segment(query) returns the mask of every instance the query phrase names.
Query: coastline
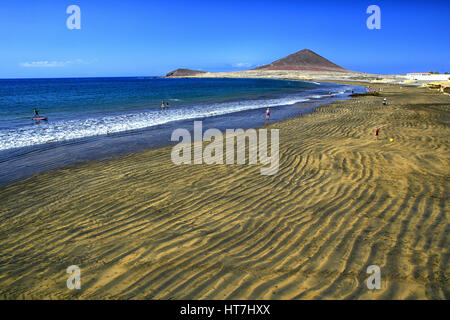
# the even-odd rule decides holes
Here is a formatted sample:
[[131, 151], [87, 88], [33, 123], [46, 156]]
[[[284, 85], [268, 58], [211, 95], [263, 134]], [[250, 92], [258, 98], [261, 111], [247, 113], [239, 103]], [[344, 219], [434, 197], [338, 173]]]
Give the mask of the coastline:
[[[448, 98], [421, 88], [400, 87], [396, 85], [370, 84], [384, 89], [380, 97], [359, 97], [320, 106], [311, 113], [272, 124], [268, 128], [280, 128], [280, 172], [272, 177], [260, 176], [258, 166], [222, 165], [198, 165], [176, 166], [170, 161], [171, 147], [163, 147], [104, 161], [96, 161], [51, 171], [0, 188], [1, 218], [0, 298], [4, 299], [41, 298], [121, 299], [126, 298], [183, 299], [431, 299], [449, 299], [448, 258], [448, 183], [449, 151]], [[373, 264], [381, 266], [383, 276], [383, 289], [372, 292], [365, 287], [366, 267]], [[83, 290], [76, 292], [67, 290], [65, 268], [79, 263], [83, 276]], [[375, 141], [374, 132], [377, 127], [382, 127], [380, 139]], [[387, 96], [388, 106], [382, 106], [381, 99]]]
[[[124, 123], [128, 128], [124, 130], [123, 123], [118, 131], [114, 131], [114, 121], [123, 122], [121, 116], [105, 120], [113, 123], [111, 132], [104, 134], [96, 134], [99, 130], [95, 123], [100, 123], [100, 130], [105, 131], [101, 119], [93, 117], [85, 132], [75, 125], [59, 121], [52, 122], [58, 132], [66, 132], [61, 137], [53, 128], [35, 132], [35, 140], [51, 138], [55, 141], [0, 150], [0, 187], [47, 171], [88, 162], [93, 160], [102, 161], [163, 146], [174, 145], [171, 141], [171, 133], [178, 128], [187, 128], [192, 131], [193, 119], [203, 120], [204, 129], [217, 128], [221, 130], [236, 128], [248, 129], [262, 127], [265, 123], [264, 113], [267, 102], [273, 110], [271, 121], [281, 121], [285, 119], [307, 113], [317, 106], [340, 99], [347, 98], [350, 91], [363, 92], [364, 88], [352, 85], [325, 84], [310, 92], [301, 90], [297, 92], [297, 96], [288, 91], [281, 95], [275, 95], [270, 99], [253, 100], [250, 96], [239, 99], [233, 98], [224, 99], [209, 103], [217, 111], [208, 114], [208, 103], [204, 110], [201, 104], [197, 104], [197, 116], [193, 116], [188, 113], [196, 103], [181, 108], [171, 108], [172, 113], [160, 112], [160, 107], [154, 108], [154, 104], [144, 108], [145, 112], [138, 114], [132, 112], [123, 114], [127, 118]], [[20, 132], [19, 144], [22, 142], [29, 143], [33, 141], [29, 136], [33, 128], [25, 128], [29, 131]], [[17, 136], [16, 131], [4, 141], [15, 141]], [[156, 121], [164, 119], [163, 123], [156, 124], [148, 119], [155, 115]], [[70, 139], [70, 130], [75, 131], [80, 137]], [[136, 129], [129, 128], [136, 124], [147, 126]], [[234, 108], [243, 110], [224, 110], [219, 108]], [[328, 90], [333, 90], [333, 95], [328, 97]], [[235, 106], [241, 104], [249, 103], [246, 107]], [[82, 135], [94, 131], [93, 135]], [[183, 85], [183, 82], [178, 80], [178, 85]], [[184, 111], [186, 119], [180, 115]], [[183, 99], [183, 93], [179, 98]]]

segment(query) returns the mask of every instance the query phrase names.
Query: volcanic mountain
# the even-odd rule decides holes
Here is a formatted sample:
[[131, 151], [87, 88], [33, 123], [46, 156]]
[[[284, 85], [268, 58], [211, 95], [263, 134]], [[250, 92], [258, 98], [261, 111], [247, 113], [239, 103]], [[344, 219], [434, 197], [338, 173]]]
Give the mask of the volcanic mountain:
[[177, 69], [167, 74], [166, 77], [179, 77], [188, 76], [192, 76], [203, 73], [207, 73], [203, 71], [202, 71], [186, 69]]
[[345, 72], [349, 72], [348, 70], [341, 67], [337, 65], [323, 57], [308, 49], [304, 49], [300, 51], [266, 65], [258, 67], [252, 70], [296, 70], [319, 71]]

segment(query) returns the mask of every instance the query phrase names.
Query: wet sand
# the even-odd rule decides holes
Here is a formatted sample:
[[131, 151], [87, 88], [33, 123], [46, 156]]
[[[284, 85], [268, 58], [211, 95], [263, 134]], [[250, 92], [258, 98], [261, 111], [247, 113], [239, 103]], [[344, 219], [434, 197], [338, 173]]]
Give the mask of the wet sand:
[[[259, 166], [241, 165], [174, 165], [170, 159], [171, 147], [160, 148], [107, 161], [93, 161], [85, 164], [52, 171], [0, 188], [0, 299], [372, 299], [450, 299], [448, 190], [450, 185], [449, 176], [450, 98], [422, 88], [376, 85], [384, 89], [380, 97], [359, 97], [320, 107], [313, 113], [271, 125], [280, 130], [280, 170], [276, 176], [261, 176]], [[367, 268], [370, 264], [381, 267], [382, 289], [371, 291], [366, 288]], [[81, 269], [81, 290], [68, 291], [66, 267], [77, 264]], [[381, 128], [379, 141], [373, 136], [377, 127]], [[380, 103], [385, 96], [389, 105]]]

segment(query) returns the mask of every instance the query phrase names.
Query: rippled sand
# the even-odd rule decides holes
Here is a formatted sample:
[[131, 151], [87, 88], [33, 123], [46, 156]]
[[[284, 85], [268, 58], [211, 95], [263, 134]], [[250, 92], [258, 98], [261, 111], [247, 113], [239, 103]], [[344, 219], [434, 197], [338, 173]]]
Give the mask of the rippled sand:
[[[0, 188], [0, 299], [64, 299], [68, 298], [101, 299], [147, 298], [164, 299], [450, 299], [448, 190], [450, 161], [449, 144], [450, 98], [432, 93], [426, 89], [383, 86], [381, 97], [363, 97], [322, 107], [312, 114], [272, 125], [280, 130], [280, 172], [274, 176], [261, 176], [258, 166], [238, 165], [195, 165], [175, 166], [170, 159], [171, 148], [163, 148], [110, 160], [57, 170]], [[81, 266], [81, 290], [71, 291], [66, 288], [66, 268], [71, 265]], [[368, 265], [381, 266], [382, 290], [369, 291], [366, 286]], [[375, 139], [374, 130], [381, 126], [380, 140]], [[388, 98], [389, 106], [380, 104], [384, 95]]]

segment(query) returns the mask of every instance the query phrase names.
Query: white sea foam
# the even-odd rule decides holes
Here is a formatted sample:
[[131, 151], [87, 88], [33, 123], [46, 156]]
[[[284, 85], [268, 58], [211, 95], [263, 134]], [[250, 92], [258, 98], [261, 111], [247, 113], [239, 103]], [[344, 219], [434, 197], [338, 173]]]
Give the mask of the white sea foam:
[[294, 95], [278, 99], [254, 100], [209, 104], [172, 108], [164, 110], [154, 110], [146, 112], [134, 113], [112, 116], [107, 116], [96, 118], [90, 118], [82, 120], [72, 120], [56, 121], [52, 122], [50, 117], [49, 122], [38, 125], [32, 125], [18, 129], [0, 130], [0, 150], [4, 150], [60, 141], [65, 141], [82, 138], [140, 129], [175, 121], [221, 115], [247, 110], [271, 107], [285, 105], [291, 105], [309, 100], [308, 97]]

